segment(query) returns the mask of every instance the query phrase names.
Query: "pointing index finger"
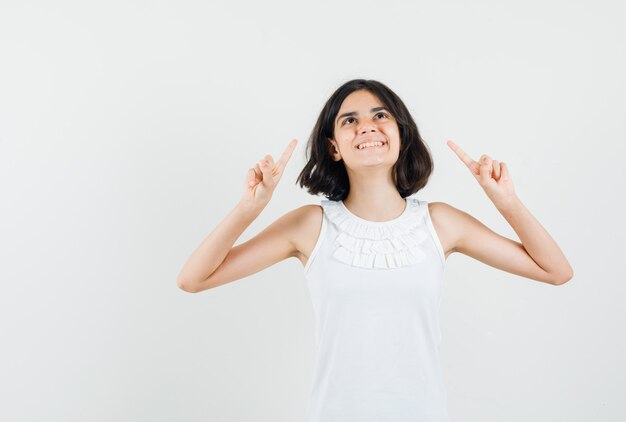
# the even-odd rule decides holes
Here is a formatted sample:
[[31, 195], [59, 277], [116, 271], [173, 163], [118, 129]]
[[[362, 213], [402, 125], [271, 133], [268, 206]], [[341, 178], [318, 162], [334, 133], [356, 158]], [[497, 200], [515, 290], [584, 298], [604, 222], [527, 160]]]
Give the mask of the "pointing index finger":
[[452, 141], [450, 139], [447, 143], [451, 148], [457, 155], [466, 165], [467, 167], [471, 169], [472, 164], [476, 162], [456, 144]]
[[297, 144], [297, 140], [296, 139], [292, 139], [282, 154], [278, 162], [279, 167], [284, 167], [290, 158]]

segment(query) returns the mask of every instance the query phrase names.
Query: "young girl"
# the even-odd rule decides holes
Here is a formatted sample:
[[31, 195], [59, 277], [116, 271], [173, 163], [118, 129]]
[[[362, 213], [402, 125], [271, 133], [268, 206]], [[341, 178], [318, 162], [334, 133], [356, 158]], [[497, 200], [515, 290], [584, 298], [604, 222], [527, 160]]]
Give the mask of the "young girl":
[[276, 163], [269, 154], [249, 170], [244, 193], [239, 203], [192, 254], [179, 274], [177, 285], [186, 292], [199, 292], [249, 276], [291, 256], [301, 261], [316, 315], [317, 358], [307, 417], [309, 422], [448, 421], [446, 394], [438, 355], [441, 336], [438, 316], [446, 258], [453, 252], [463, 253], [500, 270], [557, 286], [571, 279], [574, 271], [554, 240], [517, 198], [507, 166], [485, 155], [476, 163], [452, 141], [448, 143], [518, 235], [521, 243], [497, 234], [470, 215], [444, 202], [430, 202], [410, 197], [426, 185], [433, 168], [431, 157], [414, 121], [401, 99], [383, 83], [360, 79], [347, 82], [333, 93], [321, 112], [307, 145], [307, 162], [297, 181], [313, 195], [324, 194], [320, 205], [304, 205], [285, 214], [252, 239], [233, 248], [234, 242], [267, 205], [297, 142], [293, 139]]

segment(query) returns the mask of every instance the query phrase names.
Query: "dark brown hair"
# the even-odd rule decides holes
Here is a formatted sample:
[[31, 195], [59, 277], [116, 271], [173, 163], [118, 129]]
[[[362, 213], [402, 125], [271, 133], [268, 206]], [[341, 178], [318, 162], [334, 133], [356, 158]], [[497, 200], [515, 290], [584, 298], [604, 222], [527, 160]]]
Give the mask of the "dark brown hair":
[[309, 138], [306, 150], [306, 158], [307, 162], [295, 182], [313, 195], [323, 194], [329, 200], [344, 200], [348, 195], [350, 186], [347, 172], [343, 160], [333, 161], [330, 152], [330, 139], [334, 139], [334, 121], [345, 98], [354, 91], [366, 90], [375, 95], [395, 119], [399, 127], [400, 143], [400, 150], [398, 158], [392, 169], [395, 183], [399, 193], [404, 198], [416, 193], [426, 185], [434, 166], [428, 147], [421, 137], [415, 122], [402, 100], [387, 86], [375, 80], [355, 79], [345, 83], [336, 90], [327, 101], [320, 114]]

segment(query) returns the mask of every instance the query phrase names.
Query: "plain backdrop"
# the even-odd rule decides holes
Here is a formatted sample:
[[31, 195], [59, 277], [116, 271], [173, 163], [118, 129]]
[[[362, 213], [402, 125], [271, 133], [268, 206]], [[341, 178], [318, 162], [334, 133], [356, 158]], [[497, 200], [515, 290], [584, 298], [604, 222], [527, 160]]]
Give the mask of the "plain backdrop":
[[452, 139], [477, 160], [483, 153], [508, 164], [517, 195], [557, 242], [574, 268], [574, 279], [558, 287], [509, 274], [457, 253], [447, 259], [442, 307], [442, 357], [452, 422], [626, 421], [625, 281], [623, 274], [626, 85], [625, 8], [621, 1], [323, 1], [319, 2], [136, 1], [1, 1], [0, 6], [0, 342], [0, 421], [237, 421], [303, 422], [315, 356], [313, 311], [300, 262], [291, 258], [241, 280], [193, 295], [177, 288], [176, 277], [190, 254], [240, 199], [247, 170], [267, 153], [277, 158], [293, 137], [300, 141], [270, 204], [236, 243], [246, 241], [290, 209], [320, 202], [294, 183], [305, 162], [305, 144], [324, 103], [336, 88], [351, 78], [376, 79], [388, 85], [406, 103], [432, 153], [436, 167], [429, 183], [416, 197], [428, 201], [443, 201], [469, 213], [499, 234], [519, 239], [445, 141]]

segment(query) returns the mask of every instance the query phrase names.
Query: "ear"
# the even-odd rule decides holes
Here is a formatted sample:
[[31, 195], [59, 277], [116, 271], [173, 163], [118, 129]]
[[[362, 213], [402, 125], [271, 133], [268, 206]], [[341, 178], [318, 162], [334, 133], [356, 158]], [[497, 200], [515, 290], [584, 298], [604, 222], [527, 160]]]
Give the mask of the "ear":
[[328, 139], [329, 143], [329, 152], [334, 162], [335, 161], [340, 161], [342, 158], [337, 143], [334, 139]]

